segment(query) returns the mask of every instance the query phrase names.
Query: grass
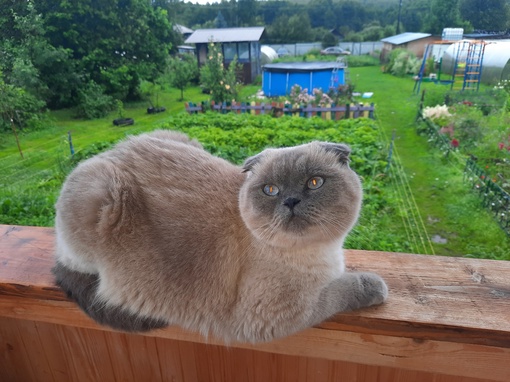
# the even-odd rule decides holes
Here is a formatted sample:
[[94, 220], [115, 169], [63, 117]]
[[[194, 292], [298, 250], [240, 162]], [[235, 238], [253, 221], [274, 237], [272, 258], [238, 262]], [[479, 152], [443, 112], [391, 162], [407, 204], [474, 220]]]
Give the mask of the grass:
[[[377, 115], [383, 134], [381, 138], [389, 144], [390, 138], [395, 133], [393, 164], [390, 175], [394, 196], [400, 201], [401, 209], [393, 216], [381, 216], [381, 220], [387, 224], [389, 241], [393, 232], [405, 231], [413, 252], [510, 260], [510, 241], [488, 212], [482, 208], [480, 200], [462, 180], [462, 167], [446, 158], [436, 149], [430, 146], [425, 138], [416, 134], [415, 119], [420, 96], [413, 94], [413, 81], [408, 78], [397, 78], [380, 72], [379, 66], [350, 68], [350, 76], [358, 92], [375, 92], [370, 101], [377, 104]], [[42, 131], [22, 132], [19, 136], [25, 159], [20, 158], [12, 133], [0, 133], [0, 166], [2, 170], [0, 200], [0, 222], [6, 224], [27, 224], [50, 225], [52, 211], [48, 212], [48, 219], [35, 222], [29, 219], [32, 208], [45, 208], [53, 203], [66, 170], [62, 165], [69, 156], [67, 132], [71, 131], [75, 151], [83, 150], [94, 143], [115, 141], [131, 133], [151, 130], [165, 122], [170, 114], [184, 113], [184, 103], [178, 100], [180, 93], [177, 89], [161, 93], [159, 104], [168, 108], [165, 113], [148, 115], [145, 110], [149, 105], [144, 102], [125, 105], [125, 116], [135, 118], [135, 126], [113, 127], [112, 120], [117, 117], [114, 112], [105, 118], [89, 121], [73, 119], [71, 111], [65, 110], [50, 113], [55, 123]], [[185, 99], [198, 102], [207, 98], [198, 88], [190, 88], [185, 91]], [[247, 86], [242, 89], [239, 99], [244, 99], [258, 90], [259, 86]], [[440, 99], [441, 88], [431, 83], [423, 83], [422, 87], [435, 94]], [[17, 210], [16, 220], [8, 220], [2, 210]], [[433, 243], [432, 238], [447, 241], [444, 243]]]
[[[351, 77], [359, 92], [375, 92], [372, 101], [376, 103], [378, 120], [388, 140], [395, 133], [395, 147], [396, 159], [401, 162], [403, 173], [408, 183], [428, 239], [436, 238], [444, 243], [431, 243], [433, 253], [442, 255], [467, 256], [510, 260], [510, 241], [491, 216], [481, 205], [481, 201], [463, 181], [463, 167], [457, 162], [446, 158], [435, 148], [430, 145], [425, 137], [417, 135], [415, 127], [415, 120], [420, 96], [413, 94], [414, 82], [408, 78], [397, 78], [380, 72], [378, 67], [352, 68]], [[442, 92], [441, 85], [423, 82], [422, 87], [433, 93]]]

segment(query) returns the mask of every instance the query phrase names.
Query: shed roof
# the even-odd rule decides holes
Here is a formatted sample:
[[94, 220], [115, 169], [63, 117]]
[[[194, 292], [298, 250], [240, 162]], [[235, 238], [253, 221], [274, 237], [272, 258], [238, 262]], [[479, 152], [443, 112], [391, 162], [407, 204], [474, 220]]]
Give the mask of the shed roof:
[[189, 34], [193, 33], [193, 30], [182, 25], [178, 24], [174, 24], [173, 28], [174, 30], [175, 31], [182, 34]]
[[264, 31], [264, 27], [248, 27], [246, 28], [232, 28], [210, 29], [200, 29], [195, 31], [185, 42], [186, 44], [195, 43], [207, 43], [211, 41], [218, 42], [246, 42], [259, 41]]
[[382, 39], [383, 40], [380, 41], [389, 43], [393, 45], [399, 45], [407, 43], [413, 41], [432, 36], [430, 35], [432, 34], [424, 33], [405, 32], [405, 33], [400, 34]]

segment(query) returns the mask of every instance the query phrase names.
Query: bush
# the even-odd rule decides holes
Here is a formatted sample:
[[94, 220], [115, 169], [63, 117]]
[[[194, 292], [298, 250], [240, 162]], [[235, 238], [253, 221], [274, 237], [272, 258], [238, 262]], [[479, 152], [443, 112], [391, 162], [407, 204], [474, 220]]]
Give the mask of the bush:
[[0, 130], [11, 130], [11, 119], [15, 126], [20, 129], [29, 128], [38, 128], [49, 122], [44, 110], [45, 103], [29, 93], [22, 88], [12, 85], [4, 83], [1, 72], [0, 73]]
[[207, 63], [200, 69], [200, 82], [203, 89], [209, 93], [213, 101], [218, 102], [230, 101], [236, 98], [238, 94], [238, 84], [236, 74], [238, 68], [236, 56], [230, 63], [228, 69], [224, 67], [223, 56], [220, 51], [218, 44], [210, 43], [209, 45], [208, 58]]
[[386, 66], [385, 71], [390, 73], [396, 76], [402, 77], [408, 74], [417, 74], [419, 70], [420, 66], [420, 62], [415, 55], [415, 54], [405, 49], [396, 49], [391, 52], [388, 63]]
[[89, 81], [82, 90], [79, 91], [79, 104], [76, 109], [76, 116], [80, 118], [91, 119], [106, 117], [105, 116], [114, 109], [114, 99], [110, 96], [106, 95], [102, 87], [93, 81]]

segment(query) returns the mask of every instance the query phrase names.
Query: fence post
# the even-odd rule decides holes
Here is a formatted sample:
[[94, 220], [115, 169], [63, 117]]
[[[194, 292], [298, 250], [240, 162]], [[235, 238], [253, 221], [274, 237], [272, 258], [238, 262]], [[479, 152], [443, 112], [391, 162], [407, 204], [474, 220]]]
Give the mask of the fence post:
[[75, 153], [75, 152], [72, 141], [71, 131], [68, 131], [68, 137], [70, 149], [71, 156], [73, 157]]
[[344, 119], [349, 119], [350, 117], [350, 103], [347, 103], [346, 105], [346, 109], [344, 117]]

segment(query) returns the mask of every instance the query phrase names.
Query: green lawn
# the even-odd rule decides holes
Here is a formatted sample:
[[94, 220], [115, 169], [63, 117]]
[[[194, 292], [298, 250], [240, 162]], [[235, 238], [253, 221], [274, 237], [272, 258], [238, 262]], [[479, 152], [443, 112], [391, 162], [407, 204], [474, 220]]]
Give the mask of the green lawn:
[[[432, 243], [434, 253], [444, 255], [484, 257], [510, 260], [510, 240], [486, 210], [482, 208], [480, 200], [463, 181], [463, 168], [458, 162], [444, 157], [437, 149], [428, 144], [426, 137], [417, 135], [415, 125], [419, 96], [413, 93], [414, 82], [409, 78], [399, 78], [381, 73], [378, 67], [351, 68], [351, 77], [356, 86], [357, 91], [375, 93], [371, 101], [377, 104], [377, 117], [388, 141], [395, 131], [395, 147], [396, 159], [400, 161], [403, 172], [399, 173], [409, 184], [412, 197], [408, 195], [403, 207], [409, 210], [414, 204], [413, 197], [428, 240], [434, 238], [444, 243]], [[421, 88], [437, 93], [442, 85], [436, 85], [432, 83], [423, 83]], [[395, 183], [402, 183], [401, 179], [395, 179]], [[392, 172], [393, 176], [397, 178], [397, 172]]]

